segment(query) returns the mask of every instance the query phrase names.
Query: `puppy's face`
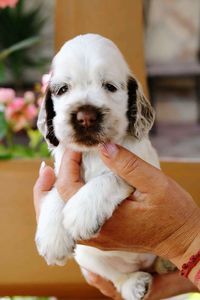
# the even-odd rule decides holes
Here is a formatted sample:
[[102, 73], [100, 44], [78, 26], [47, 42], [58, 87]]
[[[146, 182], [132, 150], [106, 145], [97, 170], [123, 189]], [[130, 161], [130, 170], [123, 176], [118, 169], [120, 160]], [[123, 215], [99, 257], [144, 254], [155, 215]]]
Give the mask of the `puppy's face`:
[[52, 75], [46, 97], [47, 132], [47, 139], [56, 147], [60, 142], [65, 146], [70, 146], [75, 149], [81, 151], [90, 149], [95, 147], [100, 143], [104, 143], [108, 142], [119, 143], [128, 132], [139, 138], [149, 130], [152, 124], [153, 118], [153, 113], [150, 105], [143, 95], [137, 82], [131, 75], [128, 67], [117, 47], [109, 40], [97, 35], [89, 34], [87, 35], [79, 36], [66, 43], [55, 57], [52, 66]]

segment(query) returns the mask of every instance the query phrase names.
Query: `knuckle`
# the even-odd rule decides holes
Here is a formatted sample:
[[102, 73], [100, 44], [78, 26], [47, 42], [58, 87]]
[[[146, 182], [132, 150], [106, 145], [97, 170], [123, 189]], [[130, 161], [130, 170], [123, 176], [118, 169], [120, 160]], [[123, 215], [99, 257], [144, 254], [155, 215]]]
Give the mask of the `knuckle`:
[[124, 175], [128, 176], [132, 175], [132, 173], [136, 170], [138, 166], [138, 162], [137, 158], [131, 157], [127, 158], [126, 157], [122, 163], [122, 168], [121, 170]]
[[164, 196], [163, 197], [169, 192], [171, 184], [170, 178], [163, 173], [161, 173], [159, 182], [160, 192], [159, 190], [160, 196]]
[[65, 181], [61, 179], [59, 179], [56, 184], [56, 187], [59, 193], [61, 193], [61, 194], [66, 192], [67, 188], [67, 185]]

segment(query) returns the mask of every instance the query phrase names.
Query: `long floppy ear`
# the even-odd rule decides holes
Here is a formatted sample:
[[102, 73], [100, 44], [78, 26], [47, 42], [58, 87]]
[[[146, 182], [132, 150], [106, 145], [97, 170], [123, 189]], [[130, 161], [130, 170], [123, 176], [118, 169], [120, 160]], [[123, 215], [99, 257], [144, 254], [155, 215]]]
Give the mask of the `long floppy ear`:
[[52, 97], [51, 96], [51, 92], [49, 88], [47, 88], [46, 96], [44, 101], [45, 101], [46, 119], [46, 128], [47, 130], [46, 135], [46, 139], [54, 146], [58, 146], [59, 142], [56, 136], [55, 135], [53, 124], [53, 119], [55, 116], [56, 115], [54, 110]]
[[127, 86], [128, 90], [128, 109], [127, 114], [129, 122], [129, 126], [128, 131], [137, 138], [140, 139], [144, 136], [147, 135], [153, 124], [155, 118], [155, 114], [153, 109], [150, 103], [144, 95], [141, 85], [132, 77], [129, 77]]

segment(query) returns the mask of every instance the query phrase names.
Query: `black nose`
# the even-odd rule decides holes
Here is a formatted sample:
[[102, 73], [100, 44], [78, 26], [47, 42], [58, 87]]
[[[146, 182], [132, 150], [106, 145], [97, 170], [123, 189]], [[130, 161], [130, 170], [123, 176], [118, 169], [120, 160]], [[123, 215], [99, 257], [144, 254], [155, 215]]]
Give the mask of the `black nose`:
[[78, 123], [82, 126], [86, 128], [91, 127], [94, 125], [97, 120], [97, 112], [94, 110], [90, 108], [91, 109], [80, 109], [77, 113], [76, 118]]

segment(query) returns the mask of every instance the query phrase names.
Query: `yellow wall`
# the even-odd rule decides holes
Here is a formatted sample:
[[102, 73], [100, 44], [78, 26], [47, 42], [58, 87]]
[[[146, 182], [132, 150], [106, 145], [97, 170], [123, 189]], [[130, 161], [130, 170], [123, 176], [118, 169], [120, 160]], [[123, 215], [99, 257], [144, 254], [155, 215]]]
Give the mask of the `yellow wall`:
[[146, 84], [144, 62], [143, 39], [142, 5], [142, 0], [56, 0], [56, 19], [55, 42], [56, 52], [65, 41], [79, 34], [88, 33], [88, 32], [97, 33], [107, 37], [114, 41], [120, 49], [128, 62], [131, 69], [141, 82], [146, 92]]

